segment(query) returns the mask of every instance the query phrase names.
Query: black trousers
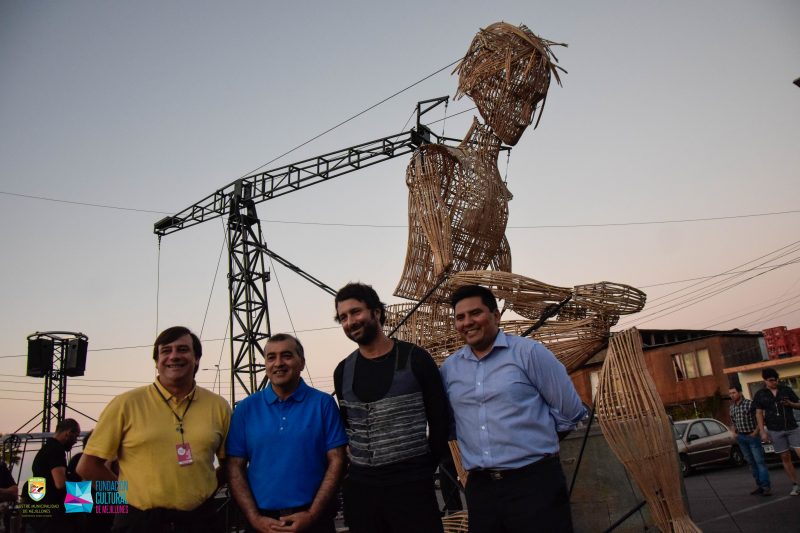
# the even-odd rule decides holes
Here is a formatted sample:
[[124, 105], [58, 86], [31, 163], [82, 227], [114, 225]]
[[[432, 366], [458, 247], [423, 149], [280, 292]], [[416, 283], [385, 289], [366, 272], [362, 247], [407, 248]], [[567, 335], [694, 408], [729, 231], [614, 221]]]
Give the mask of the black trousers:
[[469, 519], [469, 533], [508, 533], [551, 532], [568, 533], [573, 532], [569, 499], [565, 478], [558, 457], [554, 456], [542, 460], [517, 470], [496, 475], [482, 471], [473, 471], [469, 473], [466, 489], [466, 497]]
[[343, 492], [345, 520], [350, 529], [350, 533], [443, 533], [443, 528], [435, 492], [433, 477], [427, 479], [386, 486], [376, 486], [345, 480]]
[[111, 533], [193, 533], [197, 532], [212, 533], [222, 532], [224, 528], [219, 517], [215, 511], [213, 500], [208, 500], [199, 507], [191, 511], [180, 511], [168, 509], [155, 509], [141, 510], [129, 505], [127, 514], [116, 514]]

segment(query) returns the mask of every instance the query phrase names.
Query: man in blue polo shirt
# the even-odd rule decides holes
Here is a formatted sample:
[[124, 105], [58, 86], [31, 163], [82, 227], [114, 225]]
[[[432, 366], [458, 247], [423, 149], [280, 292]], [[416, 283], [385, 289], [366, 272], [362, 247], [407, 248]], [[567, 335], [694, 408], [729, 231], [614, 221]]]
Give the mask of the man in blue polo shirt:
[[300, 376], [305, 364], [303, 346], [294, 336], [278, 333], [268, 340], [265, 347], [265, 370], [270, 382], [265, 389], [250, 396], [237, 405], [233, 414], [226, 444], [227, 468], [230, 487], [236, 501], [250, 524], [249, 531], [280, 532], [334, 533], [335, 496], [344, 471], [347, 439], [336, 404], [331, 396], [306, 385]]

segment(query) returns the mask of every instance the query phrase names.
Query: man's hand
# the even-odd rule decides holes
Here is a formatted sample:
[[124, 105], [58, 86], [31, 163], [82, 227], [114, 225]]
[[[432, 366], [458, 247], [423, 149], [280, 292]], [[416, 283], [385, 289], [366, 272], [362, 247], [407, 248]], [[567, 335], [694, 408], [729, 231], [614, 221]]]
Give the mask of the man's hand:
[[315, 517], [308, 511], [302, 511], [287, 516], [281, 517], [281, 521], [284, 525], [277, 526], [273, 527], [273, 531], [283, 533], [299, 533], [308, 530], [315, 521]]
[[261, 533], [274, 533], [278, 531], [275, 527], [280, 525], [283, 523], [281, 521], [273, 519], [269, 517], [259, 515], [251, 520], [249, 520], [251, 526], [257, 531]]
[[766, 429], [762, 427], [759, 431], [761, 438], [762, 442], [766, 443], [770, 443], [771, 441], [769, 437], [769, 435]]

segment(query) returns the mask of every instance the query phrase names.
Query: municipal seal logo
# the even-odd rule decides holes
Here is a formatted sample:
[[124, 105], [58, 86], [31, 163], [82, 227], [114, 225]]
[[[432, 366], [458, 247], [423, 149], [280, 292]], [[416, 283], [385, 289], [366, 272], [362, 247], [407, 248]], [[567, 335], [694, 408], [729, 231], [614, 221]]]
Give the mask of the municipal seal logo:
[[73, 482], [66, 481], [66, 489], [67, 493], [64, 504], [66, 513], [91, 513], [93, 506], [93, 502], [91, 488], [91, 481]]
[[28, 488], [28, 495], [35, 503], [43, 499], [46, 493], [46, 479], [42, 477], [32, 477], [27, 480]]

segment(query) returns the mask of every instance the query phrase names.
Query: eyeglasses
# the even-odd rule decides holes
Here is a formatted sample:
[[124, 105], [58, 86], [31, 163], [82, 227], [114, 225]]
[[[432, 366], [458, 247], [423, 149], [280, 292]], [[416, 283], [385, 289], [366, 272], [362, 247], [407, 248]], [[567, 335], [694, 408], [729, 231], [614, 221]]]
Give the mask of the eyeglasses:
[[777, 378], [766, 378], [765, 381], [771, 382], [775, 382], [778, 381]]

